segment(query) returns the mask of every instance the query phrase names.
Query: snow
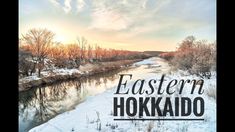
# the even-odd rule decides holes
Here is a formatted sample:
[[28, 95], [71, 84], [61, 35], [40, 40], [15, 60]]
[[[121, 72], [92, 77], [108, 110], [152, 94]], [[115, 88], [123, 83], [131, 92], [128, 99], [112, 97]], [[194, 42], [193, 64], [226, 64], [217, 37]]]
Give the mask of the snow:
[[72, 69], [62, 68], [58, 69], [58, 68], [51, 71], [49, 70], [43, 71], [41, 73], [42, 77], [38, 77], [37, 74], [34, 73], [32, 76], [30, 76], [22, 78], [19, 79], [19, 82], [22, 83], [30, 82], [30, 81], [42, 79], [44, 77], [59, 75], [71, 75], [76, 73], [77, 74], [83, 74], [83, 72], [81, 72], [81, 71], [77, 69]]
[[75, 73], [84, 74], [82, 72], [77, 69], [56, 69], [52, 71], [57, 75], [71, 75]]
[[142, 61], [134, 63], [134, 65], [138, 65], [136, 66], [141, 65], [147, 65], [156, 64], [156, 62], [155, 58], [148, 58], [150, 59], [146, 59]]
[[81, 65], [79, 68], [79, 70], [87, 73], [91, 71], [93, 68], [94, 70], [95, 65], [93, 64], [88, 63], [84, 65]]
[[40, 78], [36, 75], [31, 75], [33, 76], [30, 76], [19, 79], [19, 82], [23, 83], [28, 82], [35, 80], [38, 80], [42, 78]]
[[[21, 78], [19, 78], [19, 83], [25, 83], [36, 80], [42, 79], [44, 77], [59, 75], [65, 75], [80, 74], [84, 74], [84, 72], [82, 72], [79, 68], [79, 70], [75, 68], [71, 69], [63, 68], [58, 68], [53, 65], [51, 60], [47, 58], [45, 59], [44, 60], [45, 66], [43, 71], [41, 71], [41, 73], [42, 77], [38, 77], [38, 70], [37, 68], [35, 73], [34, 73], [30, 76], [25, 77]], [[30, 59], [31, 60], [27, 60], [30, 61], [35, 62], [34, 60]]]
[[[216, 132], [216, 99], [209, 97], [205, 92], [202, 96], [205, 101], [205, 111], [204, 116], [205, 120], [203, 121], [147, 121], [114, 121], [114, 116], [112, 115], [113, 105], [113, 101], [114, 93], [116, 90], [116, 85], [110, 89], [100, 94], [90, 97], [76, 107], [74, 110], [68, 111], [53, 118], [47, 122], [30, 130], [29, 132], [67, 132], [71, 131], [78, 132], [84, 131], [89, 132], [98, 132], [97, 128], [101, 127], [100, 131], [104, 132], [109, 131], [131, 132], [135, 131], [138, 132], [142, 132], [147, 131], [148, 125], [153, 124], [152, 131], [169, 132], [173, 132], [177, 131], [182, 132]], [[183, 71], [169, 72], [170, 69], [167, 63], [163, 60], [159, 58], [151, 58], [134, 64], [135, 66], [142, 65], [149, 65], [154, 66], [151, 68], [158, 68], [163, 69], [160, 73], [164, 73], [168, 71], [166, 78], [169, 79], [181, 78], [182, 79], [199, 79], [197, 76], [182, 74]], [[216, 73], [214, 73], [211, 79], [204, 79], [205, 82], [203, 86], [205, 90], [216, 89]], [[153, 78], [160, 78], [162, 74], [149, 74], [152, 76], [145, 76], [145, 79], [148, 80]], [[186, 88], [182, 95], [188, 95], [190, 88]], [[131, 87], [134, 83], [132, 82], [127, 83], [127, 87]], [[135, 95], [135, 97], [142, 96], [144, 95]], [[123, 95], [127, 97], [134, 95]], [[193, 94], [190, 98], [194, 98]]]

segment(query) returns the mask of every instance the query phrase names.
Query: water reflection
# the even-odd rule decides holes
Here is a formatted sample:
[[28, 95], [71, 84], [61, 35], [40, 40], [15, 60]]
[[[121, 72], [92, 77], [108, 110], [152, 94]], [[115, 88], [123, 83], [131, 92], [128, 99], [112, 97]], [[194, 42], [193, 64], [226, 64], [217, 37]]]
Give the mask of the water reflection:
[[95, 95], [115, 86], [116, 82], [119, 78], [118, 73], [127, 71], [131, 68], [123, 68], [125, 69], [104, 73], [106, 74], [98, 74], [91, 77], [84, 77], [78, 80], [79, 79], [59, 83], [49, 86], [41, 87], [30, 90], [24, 92], [20, 92], [19, 97], [19, 128], [20, 132], [25, 132], [32, 128], [45, 122], [59, 114], [72, 109], [77, 105], [83, 101], [84, 101], [86, 97]]
[[56, 84], [49, 86], [37, 88], [24, 92], [20, 92], [19, 97], [19, 128], [20, 132], [24, 132], [29, 130], [32, 128], [45, 122], [59, 114], [72, 109], [87, 98], [87, 97], [95, 95], [103, 92], [108, 89], [113, 88], [118, 84], [119, 78], [119, 74], [123, 73], [128, 74], [132, 74], [132, 80], [141, 79], [145, 78], [153, 75], [156, 70], [160, 70], [162, 68], [151, 67], [151, 65], [131, 65], [133, 66], [121, 68], [122, 69], [95, 75], [90, 77], [84, 77], [80, 79], [63, 82], [60, 82]]

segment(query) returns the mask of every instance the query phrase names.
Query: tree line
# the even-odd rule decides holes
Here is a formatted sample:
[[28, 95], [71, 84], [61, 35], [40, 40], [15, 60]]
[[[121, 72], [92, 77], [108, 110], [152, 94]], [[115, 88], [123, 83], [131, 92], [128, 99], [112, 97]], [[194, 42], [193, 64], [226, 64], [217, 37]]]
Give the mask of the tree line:
[[42, 70], [46, 68], [54, 67], [61, 68], [79, 68], [80, 64], [101, 62], [110, 61], [114, 61], [128, 59], [142, 59], [147, 57], [147, 55], [143, 53], [135, 51], [122, 50], [110, 49], [103, 48], [96, 44], [94, 45], [90, 44], [84, 37], [77, 38], [77, 42], [72, 44], [65, 44], [59, 43], [54, 41], [55, 34], [47, 29], [30, 29], [26, 34], [22, 35], [22, 37], [19, 41], [19, 73], [23, 76], [27, 76], [31, 75], [37, 71], [38, 76], [40, 76]]

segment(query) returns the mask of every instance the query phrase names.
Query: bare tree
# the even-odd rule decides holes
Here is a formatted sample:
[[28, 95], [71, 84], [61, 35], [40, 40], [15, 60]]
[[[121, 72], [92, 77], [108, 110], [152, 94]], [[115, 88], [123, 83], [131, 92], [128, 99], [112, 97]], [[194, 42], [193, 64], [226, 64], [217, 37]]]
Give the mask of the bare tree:
[[205, 40], [196, 40], [195, 37], [191, 36], [190, 36], [183, 40], [176, 52], [174, 52], [171, 62], [175, 67], [183, 70], [187, 70], [189, 73], [198, 75], [198, 76], [210, 78], [211, 76], [211, 71], [215, 70], [216, 66], [216, 43], [209, 43]]
[[69, 44], [71, 45], [67, 45], [67, 52], [68, 58], [71, 62], [76, 64], [76, 67], [79, 67], [80, 65], [80, 60], [81, 62], [80, 57], [81, 51], [80, 47], [76, 44]]
[[44, 60], [48, 54], [48, 50], [50, 46], [53, 42], [54, 37], [54, 33], [46, 29], [30, 29], [24, 36], [23, 34], [23, 39], [30, 47], [32, 54], [34, 55], [33, 60], [35, 63], [38, 70], [38, 76], [40, 77], [41, 70], [43, 69], [44, 65]]
[[86, 50], [87, 40], [83, 37], [80, 38], [79, 36], [77, 39], [80, 49], [80, 60], [83, 61], [84, 61], [86, 56], [85, 57], [86, 53]]
[[93, 60], [92, 47], [89, 43], [87, 51], [87, 56], [90, 62], [91, 61]]
[[98, 62], [99, 61], [101, 60], [101, 56], [102, 48], [100, 46], [96, 45], [94, 50], [95, 58]]
[[60, 45], [56, 44], [58, 45], [52, 46], [50, 47], [50, 51], [48, 55], [48, 57], [52, 62], [50, 65], [52, 66], [53, 65], [57, 67], [63, 68], [66, 67], [66, 58], [67, 60], [66, 55], [67, 55], [65, 50], [63, 49], [67, 48], [63, 45], [62, 44]]
[[178, 50], [184, 52], [184, 51], [188, 51], [189, 49], [193, 48], [193, 47], [195, 43], [196, 38], [193, 36], [189, 36], [185, 38], [180, 44]]

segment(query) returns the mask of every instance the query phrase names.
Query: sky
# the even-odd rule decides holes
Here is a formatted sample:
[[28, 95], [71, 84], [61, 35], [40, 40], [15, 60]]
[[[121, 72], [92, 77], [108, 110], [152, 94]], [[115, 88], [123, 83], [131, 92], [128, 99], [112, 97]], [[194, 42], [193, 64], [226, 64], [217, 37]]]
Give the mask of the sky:
[[175, 50], [178, 44], [186, 37], [192, 35], [201, 40], [202, 39], [212, 42], [216, 42], [216, 0], [19, 0], [19, 38], [28, 31], [33, 28], [46, 28], [55, 33], [55, 41], [67, 44], [76, 42], [78, 37], [85, 37], [90, 44], [97, 44], [105, 48], [109, 48], [140, 51], [151, 50], [171, 51]]

